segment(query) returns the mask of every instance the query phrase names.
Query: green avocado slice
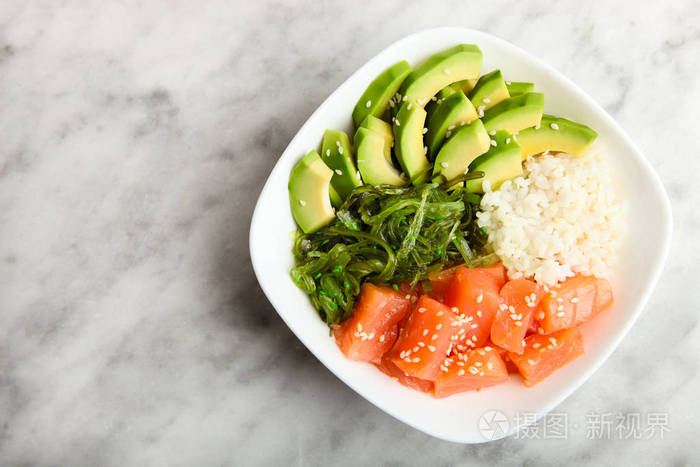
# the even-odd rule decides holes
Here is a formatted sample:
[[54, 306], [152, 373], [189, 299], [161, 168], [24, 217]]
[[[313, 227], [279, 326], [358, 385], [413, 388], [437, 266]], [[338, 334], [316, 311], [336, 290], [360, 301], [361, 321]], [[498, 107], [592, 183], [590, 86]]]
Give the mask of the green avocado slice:
[[485, 111], [493, 107], [497, 104], [510, 97], [510, 95], [500, 70], [494, 70], [492, 72], [482, 75], [477, 82], [470, 94], [470, 99], [476, 108]]
[[474, 159], [488, 151], [490, 144], [490, 138], [481, 120], [477, 119], [470, 124], [460, 127], [454, 134], [442, 147], [436, 156], [433, 172], [434, 177], [440, 177], [445, 181], [450, 181], [466, 173], [469, 165]]
[[425, 110], [421, 107], [410, 102], [405, 102], [401, 107], [394, 120], [393, 127], [396, 157], [399, 163], [406, 174], [413, 184], [417, 184], [423, 182], [427, 177], [430, 164], [426, 156], [427, 150], [423, 144], [423, 132], [426, 116]]
[[505, 81], [506, 87], [511, 97], [512, 97], [534, 91], [534, 83], [526, 82], [517, 82]]
[[445, 140], [449, 138], [456, 128], [469, 124], [478, 118], [476, 110], [468, 98], [467, 99], [463, 91], [459, 90], [445, 99], [444, 101], [437, 106], [433, 113], [429, 114], [427, 118], [427, 131], [425, 135], [425, 143], [428, 148], [428, 156], [430, 160], [434, 159]]
[[487, 130], [503, 130], [513, 134], [519, 131], [532, 126], [538, 125], [542, 117], [544, 104], [544, 95], [540, 93], [528, 93], [506, 99], [490, 109], [483, 114], [482, 120]]
[[459, 81], [478, 78], [480, 72], [482, 60], [482, 53], [478, 46], [471, 44], [461, 44], [433, 55], [424, 62], [407, 76], [401, 87], [402, 100], [422, 107], [439, 91], [450, 84]]
[[335, 213], [330, 201], [329, 190], [333, 171], [325, 165], [316, 151], [311, 151], [298, 162], [291, 172], [288, 184], [292, 213], [295, 220], [304, 233], [311, 233], [328, 224], [335, 218]]
[[484, 178], [475, 180], [467, 180], [466, 187], [468, 191], [478, 193], [483, 193], [483, 182], [488, 181], [492, 190], [498, 189], [503, 182], [516, 177], [522, 174], [521, 149], [515, 139], [508, 133], [504, 131], [498, 131], [490, 137], [493, 142], [487, 152], [473, 160], [469, 166], [469, 172], [484, 171]]
[[517, 134], [517, 139], [522, 151], [522, 158], [524, 159], [531, 155], [547, 151], [557, 151], [582, 156], [597, 137], [597, 133], [587, 126], [573, 121], [544, 114], [539, 125], [522, 130]]
[[356, 128], [358, 128], [363, 120], [369, 115], [379, 117], [385, 112], [390, 100], [396, 93], [404, 80], [412, 70], [410, 65], [405, 60], [392, 65], [373, 80], [357, 102], [352, 113], [352, 117]]
[[362, 185], [362, 181], [353, 160], [352, 148], [348, 136], [344, 132], [335, 130], [326, 130], [323, 137], [322, 146], [322, 158], [325, 163], [334, 173], [331, 180], [331, 184], [340, 199], [344, 200], [353, 188]]
[[[373, 131], [367, 128], [360, 127], [356, 133], [355, 140], [358, 168], [365, 182], [372, 185], [390, 185], [401, 186], [406, 184], [407, 180], [394, 166], [391, 159], [391, 142], [387, 142], [386, 135]], [[393, 143], [393, 135], [391, 135], [391, 140]]]

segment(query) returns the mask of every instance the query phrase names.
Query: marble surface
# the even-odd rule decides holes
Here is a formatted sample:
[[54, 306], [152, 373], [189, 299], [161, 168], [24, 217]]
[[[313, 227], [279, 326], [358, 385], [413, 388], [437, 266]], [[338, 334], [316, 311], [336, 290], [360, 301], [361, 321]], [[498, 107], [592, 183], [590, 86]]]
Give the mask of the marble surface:
[[[700, 164], [700, 4], [696, 0], [656, 2], [446, 2], [438, 9], [431, 2], [131, 1], [108, 2], [4, 0], [0, 5], [0, 462], [4, 465], [527, 465], [584, 464], [679, 465], [700, 463], [699, 371], [700, 192], [696, 185]], [[391, 418], [355, 394], [320, 364], [288, 330], [259, 290], [250, 265], [247, 236], [254, 203], [270, 169], [300, 125], [337, 85], [382, 48], [410, 32], [439, 25], [468, 26], [496, 34], [539, 56], [569, 76], [603, 105], [636, 141], [663, 179], [674, 204], [674, 242], [665, 274], [641, 318], [611, 358], [582, 388], [557, 408], [574, 426], [566, 439], [509, 439], [478, 446], [457, 445], [431, 438]], [[667, 433], [649, 440], [587, 439], [587, 413], [667, 413]]]

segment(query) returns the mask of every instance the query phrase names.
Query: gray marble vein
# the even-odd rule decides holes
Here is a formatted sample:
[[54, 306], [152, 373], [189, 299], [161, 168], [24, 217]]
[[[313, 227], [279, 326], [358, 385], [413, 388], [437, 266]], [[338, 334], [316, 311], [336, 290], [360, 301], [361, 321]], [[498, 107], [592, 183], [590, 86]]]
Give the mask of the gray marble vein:
[[[700, 191], [697, 186], [700, 163], [700, 5], [696, 0], [593, 2], [430, 2], [198, 1], [2, 1], [0, 5], [0, 465], [584, 465], [699, 465], [700, 330], [697, 325], [700, 305]], [[567, 439], [509, 439], [478, 446], [461, 446], [431, 438], [391, 418], [354, 393], [327, 370], [293, 336], [263, 296], [252, 273], [246, 241], [254, 203], [271, 168], [300, 125], [339, 83], [379, 50], [408, 33], [439, 25], [461, 25], [494, 33], [539, 56], [571, 78], [610, 111], [636, 141], [663, 179], [673, 201], [675, 229], [672, 252], [663, 278], [641, 318], [609, 361], [577, 392], [558, 408], [574, 425]], [[588, 439], [584, 424], [588, 413], [667, 413], [668, 433], [648, 439]]]

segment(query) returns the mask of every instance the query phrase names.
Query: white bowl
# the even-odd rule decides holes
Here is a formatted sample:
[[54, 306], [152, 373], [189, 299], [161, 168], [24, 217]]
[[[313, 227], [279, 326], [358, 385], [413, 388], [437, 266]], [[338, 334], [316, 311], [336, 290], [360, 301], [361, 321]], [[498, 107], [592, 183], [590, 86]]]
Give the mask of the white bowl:
[[[335, 90], [304, 124], [283, 153], [264, 186], [253, 215], [250, 234], [250, 248], [253, 267], [263, 291], [286, 324], [319, 360], [349, 386], [376, 406], [400, 420], [430, 435], [454, 442], [478, 443], [510, 435], [516, 430], [516, 418], [525, 413], [542, 415], [558, 405], [598, 369], [617, 346], [638, 317], [658, 279], [669, 249], [672, 223], [669, 201], [660, 181], [648, 162], [621, 128], [595, 101], [560, 73], [526, 52], [503, 40], [478, 31], [459, 28], [438, 28], [418, 32], [395, 42], [364, 65]], [[290, 233], [296, 229], [289, 206], [287, 183], [292, 166], [312, 148], [318, 148], [326, 127], [352, 133], [351, 111], [367, 85], [388, 66], [404, 58], [415, 66], [432, 54], [460, 43], [476, 43], [484, 53], [482, 73], [499, 67], [506, 79], [534, 82], [537, 91], [545, 93], [545, 112], [585, 123], [598, 131], [597, 149], [610, 159], [619, 176], [619, 192], [628, 204], [627, 234], [618, 270], [613, 279], [616, 306], [583, 327], [586, 354], [532, 388], [526, 388], [519, 377], [511, 377], [507, 383], [479, 391], [473, 391], [438, 400], [428, 395], [405, 388], [369, 364], [347, 360], [339, 350], [305, 294], [295, 286], [288, 273], [293, 264]], [[498, 430], [490, 430], [482, 416], [493, 409], [506, 415]]]

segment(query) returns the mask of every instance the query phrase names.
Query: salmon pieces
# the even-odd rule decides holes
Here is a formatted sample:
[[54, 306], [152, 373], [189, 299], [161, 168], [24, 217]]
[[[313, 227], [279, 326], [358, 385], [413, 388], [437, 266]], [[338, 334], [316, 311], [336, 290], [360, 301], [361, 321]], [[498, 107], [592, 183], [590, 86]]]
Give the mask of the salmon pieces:
[[433, 380], [439, 375], [441, 365], [450, 350], [456, 330], [457, 317], [447, 306], [423, 294], [417, 302], [405, 325], [400, 331], [399, 336], [391, 352], [391, 358], [394, 364], [407, 375], [422, 379]]
[[489, 338], [492, 323], [502, 301], [499, 292], [498, 280], [491, 274], [479, 268], [459, 268], [456, 273], [454, 279], [445, 292], [445, 304], [451, 308], [465, 323], [467, 330], [462, 340], [458, 343], [468, 347], [475, 348], [484, 346]]
[[508, 370], [497, 349], [487, 346], [486, 347], [467, 351], [463, 353], [457, 353], [445, 359], [442, 369], [434, 383], [434, 394], [436, 398], [442, 398], [461, 392], [479, 389], [501, 383], [508, 379]]
[[573, 276], [550, 290], [544, 297], [537, 318], [538, 325], [544, 334], [549, 334], [558, 330], [569, 328], [583, 323], [589, 320], [600, 312], [610, 307], [613, 303], [612, 289], [608, 281], [590, 276]]
[[337, 344], [348, 358], [372, 363], [380, 370], [407, 387], [441, 398], [465, 391], [476, 390], [505, 382], [511, 373], [519, 373], [527, 387], [534, 386], [584, 353], [583, 337], [578, 326], [612, 306], [614, 299], [609, 281], [589, 276], [575, 276], [549, 289], [524, 278], [507, 280], [505, 267], [499, 264], [480, 268], [457, 267], [429, 275], [432, 289], [424, 292], [420, 284], [413, 288], [404, 283], [397, 290], [367, 283], [363, 285], [352, 316], [333, 331]]
[[525, 279], [515, 279], [506, 283], [499, 292], [503, 302], [499, 305], [499, 309], [493, 321], [490, 332], [491, 341], [496, 345], [504, 349], [518, 353], [522, 352], [524, 348], [524, 339], [527, 333], [536, 310], [543, 296], [543, 291], [535, 282]]
[[363, 283], [357, 303], [354, 308], [352, 316], [335, 329], [334, 334], [337, 344], [346, 357], [352, 360], [372, 362], [378, 362], [381, 358], [394, 344], [398, 335], [398, 329], [397, 325], [408, 313], [410, 302], [405, 296], [388, 287], [383, 287], [368, 283]]
[[583, 336], [578, 328], [574, 327], [555, 332], [549, 335], [543, 335], [535, 334], [525, 338], [525, 344], [523, 353], [508, 352], [508, 357], [515, 365], [522, 376], [526, 386], [532, 386], [540, 382], [559, 368], [579, 357], [584, 353]]

